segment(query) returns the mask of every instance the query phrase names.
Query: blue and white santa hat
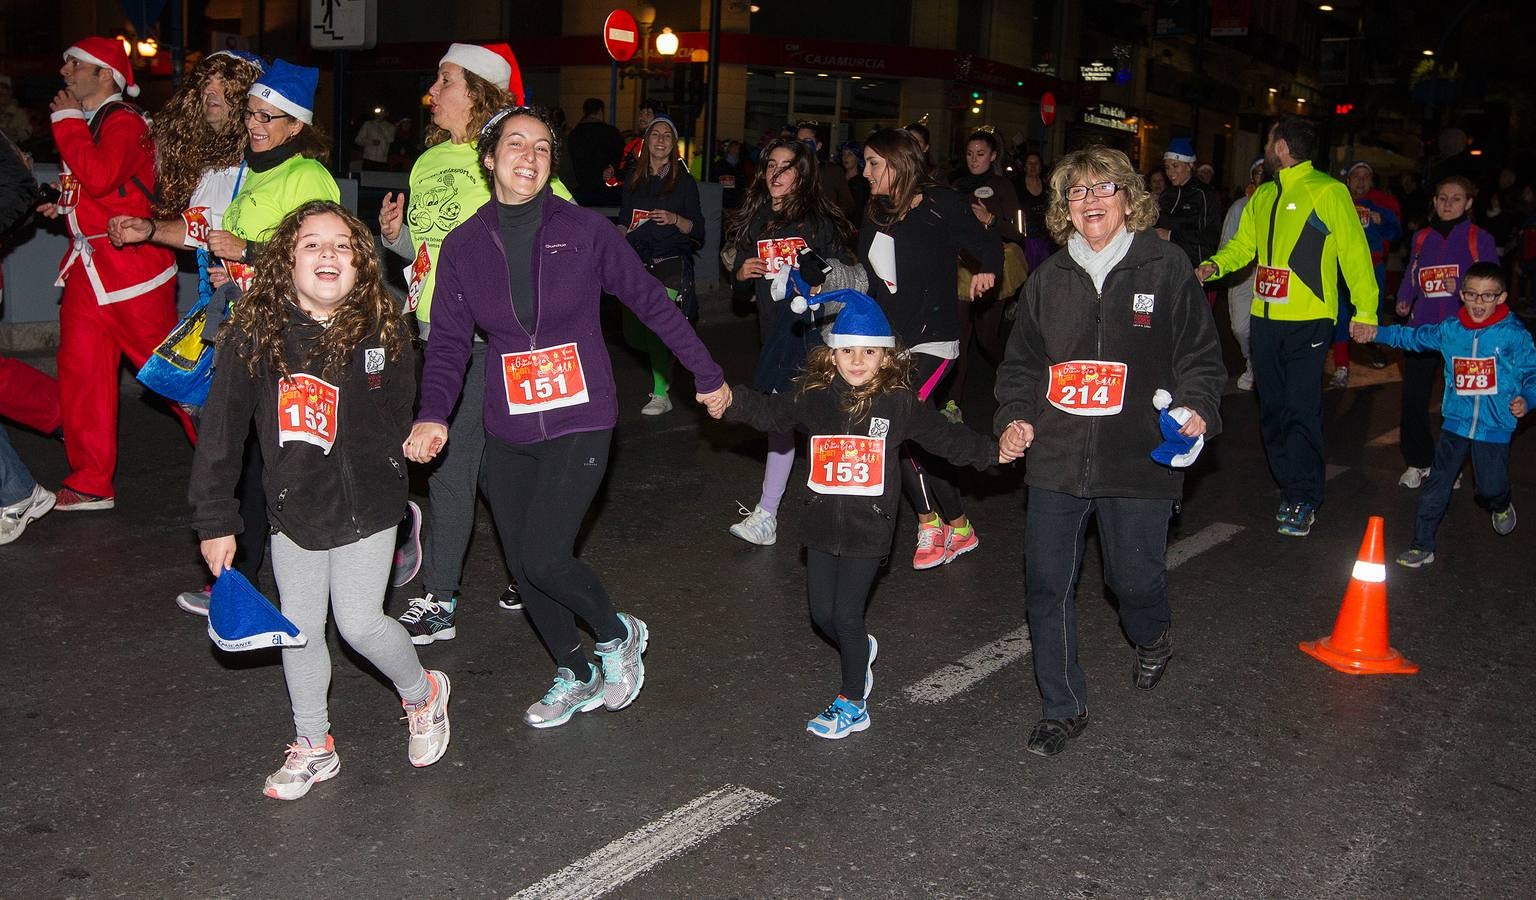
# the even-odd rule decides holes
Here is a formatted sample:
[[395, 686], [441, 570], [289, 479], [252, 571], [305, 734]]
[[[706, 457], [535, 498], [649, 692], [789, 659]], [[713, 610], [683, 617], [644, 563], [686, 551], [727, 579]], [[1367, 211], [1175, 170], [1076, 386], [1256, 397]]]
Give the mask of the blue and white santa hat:
[[208, 633], [216, 645], [227, 651], [241, 651], [273, 647], [295, 647], [307, 644], [307, 637], [242, 575], [234, 569], [226, 569], [215, 582], [211, 590]]
[[1160, 388], [1155, 391], [1153, 402], [1159, 413], [1159, 427], [1165, 441], [1151, 452], [1152, 459], [1160, 464], [1176, 468], [1189, 467], [1197, 458], [1204, 446], [1204, 436], [1191, 437], [1181, 434], [1180, 430], [1194, 413], [1185, 406], [1169, 410], [1173, 399], [1167, 390]]
[[842, 289], [818, 294], [809, 301], [803, 296], [797, 296], [791, 303], [791, 309], [798, 313], [810, 309], [822, 309], [835, 314], [830, 330], [823, 333], [824, 344], [834, 349], [848, 347], [873, 347], [894, 348], [895, 338], [887, 319], [877, 302], [867, 295], [854, 289]]
[[1186, 137], [1179, 137], [1172, 140], [1162, 158], [1188, 163], [1193, 163], [1196, 159], [1196, 153], [1191, 139]]
[[319, 73], [318, 68], [299, 66], [277, 58], [271, 66], [248, 90], [248, 95], [267, 102], [306, 124], [313, 124], [313, 108]]

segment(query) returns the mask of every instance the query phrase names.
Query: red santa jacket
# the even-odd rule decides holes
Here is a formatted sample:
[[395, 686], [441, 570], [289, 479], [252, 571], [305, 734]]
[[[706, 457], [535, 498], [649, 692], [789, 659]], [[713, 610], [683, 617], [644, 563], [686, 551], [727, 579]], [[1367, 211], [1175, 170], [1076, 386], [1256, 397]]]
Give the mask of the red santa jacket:
[[[66, 215], [73, 241], [60, 267], [59, 286], [72, 277], [87, 277], [100, 306], [135, 298], [173, 280], [177, 276], [173, 252], [147, 242], [115, 249], [106, 236], [108, 220], [117, 215], [151, 217], [151, 197], [155, 180], [155, 158], [146, 120], [136, 109], [120, 102], [120, 95], [112, 96], [88, 118], [80, 109], [65, 109], [52, 113], [51, 130], [65, 171], [79, 180], [78, 204]], [[93, 138], [91, 123], [96, 116], [103, 117]]]

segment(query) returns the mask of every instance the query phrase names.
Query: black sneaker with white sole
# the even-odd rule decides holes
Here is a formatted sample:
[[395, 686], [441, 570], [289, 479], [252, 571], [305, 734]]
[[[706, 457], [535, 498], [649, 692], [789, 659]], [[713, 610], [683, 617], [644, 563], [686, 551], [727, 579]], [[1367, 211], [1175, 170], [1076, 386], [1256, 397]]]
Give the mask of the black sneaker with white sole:
[[514, 582], [508, 585], [498, 601], [500, 608], [508, 610], [521, 610], [523, 606], [518, 587]]
[[457, 600], [439, 601], [429, 592], [425, 597], [410, 599], [408, 608], [399, 618], [399, 622], [404, 626], [414, 645], [423, 646], [438, 641], [451, 640], [457, 636], [454, 621]]

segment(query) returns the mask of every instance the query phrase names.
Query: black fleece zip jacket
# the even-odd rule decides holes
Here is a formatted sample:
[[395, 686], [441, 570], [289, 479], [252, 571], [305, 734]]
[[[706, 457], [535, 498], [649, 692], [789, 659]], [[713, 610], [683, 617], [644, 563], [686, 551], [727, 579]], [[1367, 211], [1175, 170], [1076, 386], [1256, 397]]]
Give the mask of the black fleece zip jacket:
[[328, 454], [318, 445], [289, 439], [279, 446], [279, 416], [290, 415], [279, 408], [278, 374], [262, 367], [253, 378], [237, 348], [247, 343], [243, 334], [220, 347], [215, 358], [215, 373], [201, 420], [188, 493], [193, 510], [192, 525], [201, 540], [241, 533], [242, 525], [235, 493], [245, 441], [253, 420], [265, 464], [264, 487], [272, 527], [306, 550], [324, 550], [346, 545], [398, 524], [405, 511], [408, 484], [401, 445], [410, 431], [416, 386], [414, 352], [408, 348], [398, 360], [390, 360], [377, 334], [361, 342], [340, 372], [324, 373], [306, 368], [305, 357], [324, 327], [295, 308], [286, 334], [285, 359], [291, 374], [307, 373], [338, 387], [335, 440]]
[[[1125, 256], [1106, 277], [1102, 292], [1096, 291], [1088, 273], [1063, 249], [1052, 256], [1027, 280], [1018, 316], [996, 379], [995, 392], [999, 405], [994, 421], [999, 433], [1016, 419], [1032, 424], [1036, 436], [1025, 458], [1025, 481], [1032, 486], [1080, 497], [1178, 499], [1182, 492], [1183, 471], [1155, 463], [1148, 454], [1162, 442], [1153, 396], [1158, 387], [1170, 391], [1173, 408], [1187, 406], [1205, 420], [1207, 441], [1221, 431], [1220, 400], [1226, 377], [1216, 329], [1202, 288], [1196, 283], [1185, 252], [1151, 232], [1137, 232]], [[1127, 364], [1123, 409], [1116, 415], [1091, 417], [1067, 413], [1048, 402], [1049, 367], [1072, 360], [1101, 360]]]
[[951, 422], [908, 390], [891, 391], [874, 398], [869, 413], [856, 421], [843, 408], [850, 386], [839, 377], [828, 388], [765, 396], [741, 384], [732, 388], [733, 401], [724, 417], [729, 421], [744, 423], [763, 432], [780, 432], [795, 429], [813, 436], [852, 435], [884, 438], [883, 493], [876, 497], [808, 492], [801, 530], [802, 545], [835, 555], [868, 558], [885, 557], [890, 551], [895, 531], [894, 515], [900, 502], [901, 483], [898, 467], [898, 447], [909, 439], [928, 451], [960, 465], [983, 469], [998, 462], [998, 442], [965, 426]]

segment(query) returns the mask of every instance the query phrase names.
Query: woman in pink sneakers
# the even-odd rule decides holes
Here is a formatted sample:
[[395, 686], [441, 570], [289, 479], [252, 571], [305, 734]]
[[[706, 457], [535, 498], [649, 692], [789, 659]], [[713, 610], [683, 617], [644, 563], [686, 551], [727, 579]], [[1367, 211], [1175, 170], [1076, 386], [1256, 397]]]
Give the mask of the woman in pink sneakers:
[[449, 743], [449, 679], [441, 672], [423, 670], [405, 628], [382, 612], [398, 524], [405, 510], [407, 486], [401, 444], [410, 428], [416, 381], [409, 331], [384, 286], [369, 230], [339, 204], [311, 200], [282, 220], [257, 257], [254, 282], [219, 335], [215, 374], [203, 418], [188, 491], [203, 556], [215, 578], [232, 565], [242, 521], [234, 494], [245, 438], [253, 419], [265, 466], [264, 484], [272, 529], [271, 560], [283, 614], [311, 638], [306, 645], [281, 651], [297, 734], [280, 769], [265, 779], [267, 797], [295, 800], [340, 770], [327, 712], [331, 665], [325, 635], [328, 608], [333, 610], [340, 635], [396, 686], [404, 704], [409, 731], [408, 758], [418, 768], [440, 760]]

